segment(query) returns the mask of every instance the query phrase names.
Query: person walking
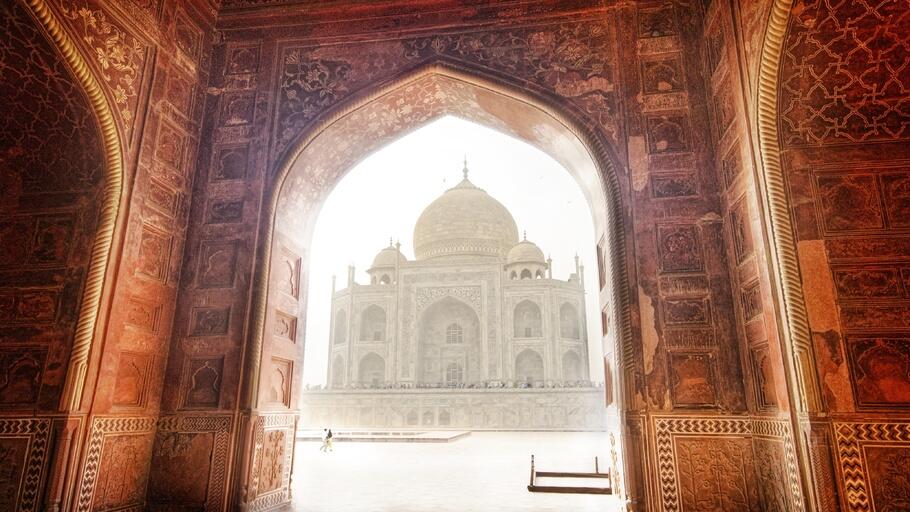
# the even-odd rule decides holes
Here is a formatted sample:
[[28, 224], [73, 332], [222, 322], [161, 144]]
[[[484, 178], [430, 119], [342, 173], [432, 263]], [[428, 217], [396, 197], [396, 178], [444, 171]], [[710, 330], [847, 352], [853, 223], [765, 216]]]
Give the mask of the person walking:
[[322, 434], [322, 444], [320, 448], [320, 452], [325, 452], [330, 448], [329, 441], [329, 430], [325, 428], [324, 427]]
[[333, 439], [333, 434], [330, 428], [327, 430], [326, 439], [326, 446], [328, 451], [333, 452], [333, 447], [332, 443]]

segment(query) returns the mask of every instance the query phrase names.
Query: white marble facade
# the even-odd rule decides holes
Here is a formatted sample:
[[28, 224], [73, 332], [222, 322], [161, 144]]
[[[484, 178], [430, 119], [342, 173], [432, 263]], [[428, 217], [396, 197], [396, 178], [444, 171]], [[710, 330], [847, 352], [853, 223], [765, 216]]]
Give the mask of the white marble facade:
[[[583, 268], [575, 261], [575, 272], [566, 280], [552, 279], [552, 263], [539, 248], [525, 238], [519, 241], [516, 223], [504, 206], [468, 180], [466, 167], [463, 180], [430, 204], [419, 217], [414, 234], [415, 260], [406, 259], [395, 243], [379, 251], [369, 271], [370, 284], [356, 284], [353, 268], [349, 268], [346, 288], [333, 292], [327, 391], [306, 392], [305, 407], [319, 403], [318, 395], [330, 392], [334, 400], [347, 401], [344, 391], [385, 390], [384, 397], [392, 390], [433, 390], [438, 397], [461, 390], [498, 391], [497, 396], [517, 397], [522, 390], [590, 390], [583, 279]], [[388, 398], [388, 404], [375, 406], [388, 411], [399, 401]]]
[[378, 428], [396, 429], [531, 430], [539, 431], [604, 430], [605, 420], [603, 389], [594, 387], [577, 388], [476, 389], [346, 390], [325, 390], [304, 392], [301, 424], [315, 428], [331, 426], [336, 429]]

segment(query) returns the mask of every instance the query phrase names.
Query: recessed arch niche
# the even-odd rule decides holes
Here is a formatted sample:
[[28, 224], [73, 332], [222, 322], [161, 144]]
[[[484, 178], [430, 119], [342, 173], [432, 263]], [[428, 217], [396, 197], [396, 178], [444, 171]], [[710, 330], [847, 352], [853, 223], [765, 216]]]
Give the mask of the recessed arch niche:
[[[607, 342], [613, 345], [607, 353], [618, 354], [617, 368], [630, 368], [633, 363], [629, 311], [630, 298], [625, 242], [632, 224], [626, 217], [623, 201], [628, 184], [616, 168], [617, 159], [602, 133], [580, 121], [583, 117], [570, 106], [558, 106], [551, 97], [530, 93], [527, 84], [511, 84], [499, 78], [492, 78], [484, 71], [448, 61], [427, 64], [377, 88], [357, 93], [354, 98], [324, 116], [293, 143], [277, 167], [269, 201], [264, 207], [255, 277], [255, 294], [245, 371], [243, 404], [253, 409], [260, 407], [262, 361], [267, 361], [273, 350], [267, 322], [282, 300], [278, 290], [269, 287], [271, 266], [276, 265], [283, 249], [290, 248], [298, 254], [308, 254], [320, 207], [344, 174], [367, 156], [399, 138], [443, 116], [452, 115], [504, 133], [543, 150], [563, 166], [576, 180], [590, 207], [597, 240], [604, 239], [604, 258], [599, 263], [607, 277], [602, 306], [611, 308], [616, 327]], [[301, 358], [306, 339], [296, 347]]]

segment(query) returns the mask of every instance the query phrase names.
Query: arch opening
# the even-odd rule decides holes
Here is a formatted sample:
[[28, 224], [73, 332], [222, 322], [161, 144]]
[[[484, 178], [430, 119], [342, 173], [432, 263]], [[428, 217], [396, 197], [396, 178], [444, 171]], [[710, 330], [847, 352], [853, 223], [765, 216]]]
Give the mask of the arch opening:
[[[362, 100], [347, 106], [325, 123], [312, 131], [296, 146], [279, 174], [279, 183], [265, 219], [271, 223], [263, 228], [267, 236], [264, 242], [266, 266], [257, 274], [257, 280], [267, 280], [268, 269], [279, 248], [296, 250], [307, 255], [321, 204], [344, 173], [361, 159], [408, 132], [446, 115], [454, 115], [512, 136], [548, 153], [574, 177], [590, 208], [597, 239], [605, 239], [609, 250], [605, 264], [609, 279], [602, 296], [610, 297], [618, 327], [613, 338], [605, 341], [611, 354], [626, 353], [620, 347], [630, 334], [624, 327], [627, 297], [623, 243], [625, 229], [621, 221], [620, 191], [610, 153], [603, 144], [541, 100], [529, 97], [516, 89], [439, 65], [431, 65]], [[448, 341], [448, 329], [454, 322], [445, 323], [433, 315], [442, 303], [465, 314], [457, 323], [462, 329], [463, 342], [450, 345], [479, 343], [482, 333], [476, 311], [469, 315], [463, 309], [472, 307], [448, 296], [421, 311], [417, 337], [420, 354], [410, 374], [415, 384], [464, 385], [480, 381], [478, 362], [457, 354], [443, 353], [426, 340]], [[269, 341], [262, 335], [265, 315], [272, 303], [271, 290], [262, 286], [263, 293], [258, 297], [248, 370], [250, 375], [257, 375], [264, 354], [270, 352]], [[544, 363], [541, 354], [528, 349], [511, 362], [517, 366], [521, 362], [523, 381], [537, 385], [545, 381]], [[436, 424], [441, 418], [427, 411], [412, 410], [397, 418], [408, 426]], [[364, 130], [365, 119], [374, 115], [382, 115], [391, 121], [380, 133]], [[525, 269], [521, 279], [544, 280], [543, 272]], [[393, 105], [418, 105], [425, 110], [416, 114], [406, 113]], [[245, 397], [253, 404], [257, 403], [259, 390], [251, 384]], [[338, 343], [340, 330], [336, 326], [333, 343]], [[393, 283], [396, 287], [403, 277], [397, 273]], [[456, 413], [448, 420], [457, 425], [459, 418]], [[385, 371], [407, 371], [390, 365]], [[338, 380], [333, 370], [332, 383]], [[299, 201], [302, 196], [312, 200]]]

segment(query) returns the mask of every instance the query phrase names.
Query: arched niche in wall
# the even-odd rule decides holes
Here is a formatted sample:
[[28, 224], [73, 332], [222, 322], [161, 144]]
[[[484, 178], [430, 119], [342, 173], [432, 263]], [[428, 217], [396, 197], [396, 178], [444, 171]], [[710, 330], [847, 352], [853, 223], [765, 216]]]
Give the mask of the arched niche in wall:
[[360, 341], [385, 341], [387, 319], [385, 310], [379, 306], [373, 304], [364, 309], [361, 314], [360, 331]]
[[542, 336], [542, 316], [540, 308], [536, 303], [530, 300], [523, 300], [516, 305], [513, 314], [513, 336], [517, 338], [536, 338]]
[[543, 358], [537, 351], [530, 349], [525, 349], [516, 356], [515, 361], [515, 373], [516, 381], [522, 384], [533, 385], [544, 381], [545, 377], [545, 371]]
[[384, 359], [376, 353], [370, 352], [360, 359], [358, 371], [359, 381], [361, 385], [370, 386], [377, 386], [381, 384], [386, 380], [385, 373], [386, 364]]
[[448, 383], [448, 367], [454, 354], [458, 354], [459, 362], [462, 366], [461, 382], [477, 382], [481, 380], [481, 328], [480, 319], [476, 311], [464, 302], [453, 297], [443, 297], [425, 308], [420, 314], [417, 324], [417, 383]]

